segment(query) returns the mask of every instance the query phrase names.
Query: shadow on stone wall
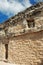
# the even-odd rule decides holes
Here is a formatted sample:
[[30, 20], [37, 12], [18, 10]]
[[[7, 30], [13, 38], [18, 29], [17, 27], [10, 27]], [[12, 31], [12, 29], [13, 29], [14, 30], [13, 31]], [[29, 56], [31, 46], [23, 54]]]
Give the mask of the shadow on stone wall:
[[38, 65], [43, 65], [43, 59], [40, 64], [39, 62]]
[[[25, 39], [27, 40], [30, 39], [34, 41], [37, 40], [39, 40], [43, 38], [43, 31], [39, 31], [41, 32], [33, 33], [29, 33], [22, 35], [15, 37], [15, 39], [19, 39], [18, 40], [22, 39], [26, 40]], [[12, 38], [13, 40], [14, 38], [14, 37]]]

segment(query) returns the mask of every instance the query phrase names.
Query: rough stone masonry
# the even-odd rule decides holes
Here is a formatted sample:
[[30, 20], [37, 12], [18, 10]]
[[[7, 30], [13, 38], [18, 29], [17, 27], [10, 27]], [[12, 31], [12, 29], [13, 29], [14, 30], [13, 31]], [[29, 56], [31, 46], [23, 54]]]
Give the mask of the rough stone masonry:
[[28, 8], [22, 12], [21, 12], [16, 15], [12, 17], [6, 21], [4, 23], [0, 24], [0, 61], [7, 61], [8, 62], [17, 64], [22, 65], [43, 65], [43, 2], [41, 2], [37, 4]]

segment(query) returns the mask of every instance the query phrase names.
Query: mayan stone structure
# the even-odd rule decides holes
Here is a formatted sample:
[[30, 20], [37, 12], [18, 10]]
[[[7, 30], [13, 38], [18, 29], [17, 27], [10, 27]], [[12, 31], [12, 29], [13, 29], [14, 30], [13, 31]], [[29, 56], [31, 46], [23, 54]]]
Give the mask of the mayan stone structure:
[[43, 65], [42, 61], [43, 63], [43, 3], [39, 3], [35, 5], [28, 8], [22, 12], [21, 12], [16, 15], [12, 17], [6, 21], [4, 23], [0, 24], [0, 61], [7, 61], [8, 62], [17, 64], [22, 65]]

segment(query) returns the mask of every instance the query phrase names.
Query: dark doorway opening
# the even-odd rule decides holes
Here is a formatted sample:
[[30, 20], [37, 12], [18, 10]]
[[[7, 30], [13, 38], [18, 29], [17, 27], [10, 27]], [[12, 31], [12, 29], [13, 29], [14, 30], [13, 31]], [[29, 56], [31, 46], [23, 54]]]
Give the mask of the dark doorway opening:
[[8, 59], [8, 44], [5, 44], [5, 59]]

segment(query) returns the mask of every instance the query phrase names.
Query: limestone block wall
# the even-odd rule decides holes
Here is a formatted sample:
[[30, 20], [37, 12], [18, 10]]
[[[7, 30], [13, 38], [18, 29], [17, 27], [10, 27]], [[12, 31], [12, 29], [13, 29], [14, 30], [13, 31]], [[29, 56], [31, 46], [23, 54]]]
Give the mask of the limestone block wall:
[[1, 41], [0, 43], [0, 61], [5, 60], [5, 43], [4, 45]]
[[22, 65], [38, 65], [39, 62], [40, 64], [43, 59], [43, 31], [39, 32], [26, 34], [12, 38], [9, 40], [8, 50], [9, 48], [8, 53], [8, 62], [9, 62]]

